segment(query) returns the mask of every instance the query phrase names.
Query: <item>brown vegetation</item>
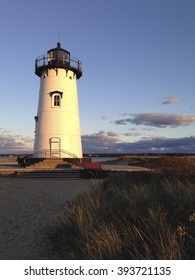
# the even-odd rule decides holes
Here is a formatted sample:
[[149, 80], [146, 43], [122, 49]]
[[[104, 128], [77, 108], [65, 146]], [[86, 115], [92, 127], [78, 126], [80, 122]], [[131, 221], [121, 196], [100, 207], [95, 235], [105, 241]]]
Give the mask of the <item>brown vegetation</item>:
[[[140, 166], [152, 168], [161, 172], [134, 172], [124, 175], [116, 176], [107, 180], [100, 186], [96, 187], [91, 191], [78, 196], [73, 202], [68, 205], [65, 212], [58, 216], [58, 225], [54, 234], [52, 234], [51, 239], [53, 246], [53, 254], [50, 258], [59, 259], [163, 259], [169, 260], [178, 259], [195, 259], [195, 190], [194, 159], [166, 157], [163, 156], [149, 159], [143, 158]], [[132, 163], [130, 157], [122, 160], [128, 160], [128, 163]]]
[[169, 173], [176, 174], [180, 173], [187, 174], [195, 174], [195, 156], [182, 156], [168, 155], [170, 156], [165, 155], [161, 155], [155, 156], [156, 155], [152, 156], [129, 156], [121, 158], [122, 161], [127, 163], [130, 165], [135, 165], [155, 170], [155, 171]]

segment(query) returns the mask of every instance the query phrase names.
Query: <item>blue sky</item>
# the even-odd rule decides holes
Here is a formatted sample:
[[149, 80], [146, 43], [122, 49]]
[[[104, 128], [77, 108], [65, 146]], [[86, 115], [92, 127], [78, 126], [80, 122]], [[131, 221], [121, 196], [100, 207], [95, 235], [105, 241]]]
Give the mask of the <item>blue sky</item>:
[[83, 76], [78, 82], [81, 128], [84, 152], [122, 152], [126, 153], [169, 152], [195, 152], [195, 0], [76, 0], [72, 1], [62, 0], [53, 1], [49, 0], [0, 0], [1, 65], [0, 70], [1, 81], [0, 86], [1, 107], [0, 114], [0, 153], [20, 152], [32, 151], [34, 135], [34, 118], [37, 110], [39, 86], [39, 79], [34, 73], [34, 64], [35, 58], [56, 46], [59, 36], [62, 47], [70, 51], [71, 55], [81, 60], [83, 64]]

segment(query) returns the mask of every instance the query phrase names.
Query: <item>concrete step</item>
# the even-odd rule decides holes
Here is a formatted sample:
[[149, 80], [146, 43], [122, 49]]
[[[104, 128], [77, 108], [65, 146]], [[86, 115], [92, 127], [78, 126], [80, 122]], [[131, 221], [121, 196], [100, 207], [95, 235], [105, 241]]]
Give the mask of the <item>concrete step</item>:
[[43, 178], [48, 179], [52, 178], [67, 179], [81, 179], [81, 173], [79, 169], [65, 169], [63, 170], [50, 170], [52, 171], [37, 170], [26, 172], [18, 172], [16, 175], [17, 178]]
[[28, 169], [33, 169], [31, 168], [40, 169], [46, 168], [44, 169], [53, 168], [66, 168], [71, 167], [71, 165], [61, 159], [45, 159], [39, 162], [37, 162], [26, 167]]

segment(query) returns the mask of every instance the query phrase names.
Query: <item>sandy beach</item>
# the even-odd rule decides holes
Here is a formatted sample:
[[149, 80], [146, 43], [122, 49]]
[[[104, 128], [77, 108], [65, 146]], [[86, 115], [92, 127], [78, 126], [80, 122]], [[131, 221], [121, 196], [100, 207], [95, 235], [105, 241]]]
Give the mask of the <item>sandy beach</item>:
[[84, 180], [46, 179], [48, 180], [38, 179], [4, 178], [0, 178], [0, 259], [5, 260], [38, 259], [36, 260], [48, 259], [51, 254], [51, 246], [48, 237], [57, 222], [56, 215], [64, 210], [64, 206], [76, 196], [76, 195], [89, 189], [98, 183], [98, 181]]

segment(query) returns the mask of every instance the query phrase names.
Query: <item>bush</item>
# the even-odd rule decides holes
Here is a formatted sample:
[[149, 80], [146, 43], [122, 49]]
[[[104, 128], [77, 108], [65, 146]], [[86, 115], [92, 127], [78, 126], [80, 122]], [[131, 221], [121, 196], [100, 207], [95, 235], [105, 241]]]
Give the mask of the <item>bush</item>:
[[53, 246], [53, 254], [52, 258], [57, 259], [150, 259], [164, 259], [168, 260], [179, 259], [195, 259], [195, 192], [194, 177], [188, 178], [184, 176], [176, 178], [172, 176], [166, 177], [163, 175], [146, 172], [137, 172], [126, 175], [122, 175], [108, 179], [102, 185], [94, 187], [93, 190], [78, 196], [66, 207], [66, 211], [58, 216], [58, 226], [55, 233], [51, 238]]

